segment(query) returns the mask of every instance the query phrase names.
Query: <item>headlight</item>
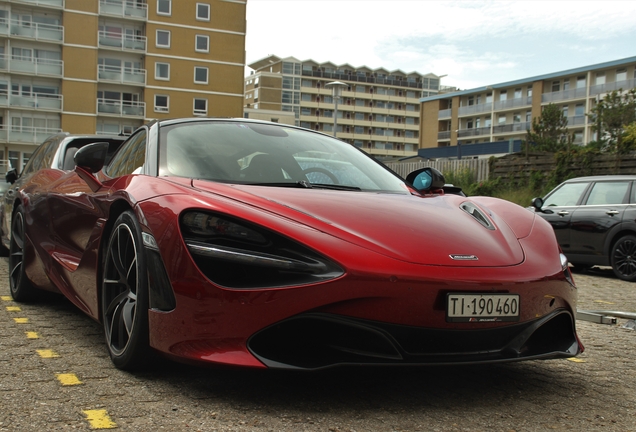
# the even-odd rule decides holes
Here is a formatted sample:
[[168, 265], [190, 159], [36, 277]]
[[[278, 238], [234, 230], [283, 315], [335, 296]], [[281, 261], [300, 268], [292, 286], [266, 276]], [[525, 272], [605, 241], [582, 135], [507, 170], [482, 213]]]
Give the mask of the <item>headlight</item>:
[[345, 272], [335, 263], [307, 247], [270, 230], [230, 216], [197, 211], [188, 211], [181, 216], [181, 228], [184, 239], [189, 251], [200, 270], [213, 282], [222, 286], [234, 288], [267, 288], [315, 283], [339, 277]]

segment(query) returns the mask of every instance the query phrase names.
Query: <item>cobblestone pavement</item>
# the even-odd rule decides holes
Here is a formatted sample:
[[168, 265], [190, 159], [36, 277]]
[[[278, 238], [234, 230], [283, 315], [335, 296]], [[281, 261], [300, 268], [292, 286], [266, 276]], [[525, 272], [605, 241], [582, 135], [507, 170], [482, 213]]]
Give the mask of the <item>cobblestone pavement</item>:
[[[619, 320], [617, 326], [578, 321], [578, 331], [588, 350], [575, 361], [564, 360], [534, 361], [483, 367], [444, 367], [389, 369], [339, 369], [317, 373], [296, 373], [191, 367], [164, 361], [144, 373], [130, 374], [114, 369], [107, 355], [100, 326], [62, 299], [36, 304], [18, 304], [10, 300], [7, 284], [7, 264], [2, 258], [0, 267], [0, 431], [48, 431], [116, 428], [126, 431], [323, 431], [327, 432], [364, 431], [530, 431], [557, 430], [592, 431], [636, 431], [636, 374], [635, 365], [636, 331], [622, 328], [626, 320]], [[636, 312], [636, 284], [618, 281], [605, 269], [575, 276], [579, 287], [580, 309], [600, 309]]]

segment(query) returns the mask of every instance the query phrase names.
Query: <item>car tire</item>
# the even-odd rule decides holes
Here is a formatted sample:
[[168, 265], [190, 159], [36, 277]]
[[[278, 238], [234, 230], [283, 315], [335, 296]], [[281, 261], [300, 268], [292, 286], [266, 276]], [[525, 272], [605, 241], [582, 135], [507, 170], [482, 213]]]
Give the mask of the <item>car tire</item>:
[[141, 229], [132, 211], [126, 211], [118, 217], [111, 232], [103, 254], [103, 274], [101, 290], [102, 308], [102, 319], [108, 350], [112, 361], [117, 368], [124, 370], [138, 370], [147, 365], [151, 357], [151, 350], [149, 346], [148, 305], [148, 281]]
[[25, 217], [23, 208], [20, 204], [16, 209], [12, 219], [10, 238], [9, 259], [9, 278], [10, 292], [12, 297], [15, 301], [22, 302], [35, 301], [38, 297], [38, 290], [32, 285], [27, 276], [25, 270], [25, 259], [27, 247]]
[[612, 249], [610, 260], [611, 260], [611, 266], [615, 275], [622, 280], [631, 281], [636, 281], [636, 236], [632, 235], [626, 235], [617, 240]]

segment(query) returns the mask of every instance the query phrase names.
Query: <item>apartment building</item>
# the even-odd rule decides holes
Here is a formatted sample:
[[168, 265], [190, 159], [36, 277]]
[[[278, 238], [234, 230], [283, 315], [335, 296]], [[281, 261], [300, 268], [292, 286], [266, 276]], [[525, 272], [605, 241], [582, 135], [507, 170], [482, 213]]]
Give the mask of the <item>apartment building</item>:
[[246, 15], [246, 0], [0, 0], [0, 160], [9, 159], [13, 167], [22, 168], [34, 149], [49, 135], [62, 131], [73, 133], [127, 134], [150, 119], [198, 116], [242, 116]]
[[[293, 57], [282, 58], [272, 55], [247, 65], [254, 71], [245, 78], [245, 107], [252, 110], [269, 110], [293, 113], [296, 125], [334, 135], [338, 138], [379, 157], [402, 157], [416, 155], [419, 147], [420, 121], [420, 97], [438, 94], [440, 86], [440, 77], [431, 73], [424, 75], [415, 72], [389, 71], [383, 68], [375, 69], [308, 60], [301, 61]], [[333, 91], [328, 84], [335, 81], [345, 84], [339, 99], [335, 100]]]
[[614, 90], [636, 88], [636, 56], [624, 59], [577, 68], [468, 90], [435, 95], [421, 99], [422, 120], [420, 130], [422, 148], [440, 147], [505, 141], [525, 139], [527, 130], [532, 127], [532, 119], [540, 116], [542, 108], [551, 102], [560, 107], [568, 120], [568, 128], [574, 135], [574, 143], [583, 145], [595, 139], [591, 121], [586, 115], [605, 94]]

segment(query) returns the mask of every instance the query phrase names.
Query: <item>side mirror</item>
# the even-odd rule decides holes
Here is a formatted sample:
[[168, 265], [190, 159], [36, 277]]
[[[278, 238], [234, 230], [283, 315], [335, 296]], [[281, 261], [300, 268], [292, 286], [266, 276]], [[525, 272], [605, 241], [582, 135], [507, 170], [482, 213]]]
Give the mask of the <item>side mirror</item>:
[[109, 147], [109, 143], [105, 142], [98, 142], [96, 143], [89, 144], [81, 148], [75, 153], [74, 158], [75, 165], [91, 173], [95, 173], [101, 170], [104, 165]]
[[443, 174], [439, 171], [430, 167], [426, 167], [410, 173], [405, 179], [418, 191], [424, 191], [434, 189], [443, 189], [445, 182]]
[[541, 197], [537, 197], [532, 199], [532, 205], [537, 212], [542, 212], [542, 210], [544, 203], [543, 199]]
[[15, 168], [8, 171], [5, 176], [6, 182], [11, 184], [15, 183], [15, 182], [18, 178], [17, 170]]

